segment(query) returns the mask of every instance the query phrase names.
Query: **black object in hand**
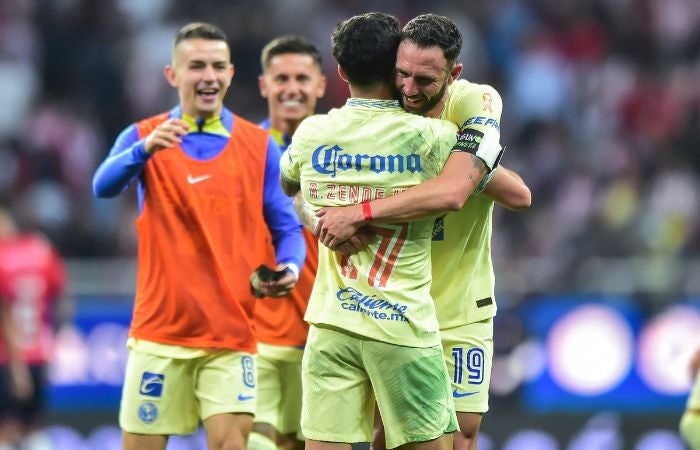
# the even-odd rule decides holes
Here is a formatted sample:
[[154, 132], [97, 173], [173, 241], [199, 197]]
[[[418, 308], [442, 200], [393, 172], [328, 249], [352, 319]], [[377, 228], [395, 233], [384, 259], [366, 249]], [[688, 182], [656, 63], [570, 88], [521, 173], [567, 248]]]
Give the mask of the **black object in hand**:
[[276, 271], [264, 264], [259, 266], [256, 270], [261, 281], [278, 281], [285, 276], [289, 269], [286, 268]]
[[250, 283], [251, 292], [256, 298], [263, 298], [265, 295], [259, 289], [259, 283], [262, 281], [278, 281], [290, 270], [286, 268], [278, 271], [274, 270], [264, 264], [259, 266], [251, 276]]

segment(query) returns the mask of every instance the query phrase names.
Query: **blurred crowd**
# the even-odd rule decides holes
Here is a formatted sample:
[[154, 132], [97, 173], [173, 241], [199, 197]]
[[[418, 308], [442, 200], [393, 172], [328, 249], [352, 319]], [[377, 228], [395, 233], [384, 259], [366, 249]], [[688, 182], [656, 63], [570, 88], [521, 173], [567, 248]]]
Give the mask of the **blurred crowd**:
[[[330, 87], [318, 111], [341, 105], [349, 93], [338, 77], [330, 49], [330, 32], [338, 21], [358, 12], [377, 10], [395, 14], [403, 23], [421, 12], [436, 12], [457, 21], [466, 41], [461, 55], [466, 79], [491, 84], [503, 95], [502, 142], [509, 147], [502, 163], [520, 172], [534, 193], [532, 208], [519, 214], [497, 210], [494, 222], [494, 249], [498, 269], [538, 260], [539, 279], [525, 281], [541, 283], [531, 289], [563, 290], [602, 276], [598, 261], [625, 257], [625, 261], [666, 261], [664, 266], [700, 256], [700, 25], [700, 3], [696, 0], [433, 0], [427, 3], [415, 0], [219, 0], [4, 0], [0, 10], [0, 197], [11, 200], [22, 220], [48, 234], [66, 256], [76, 258], [127, 256], [135, 254], [136, 193], [108, 201], [92, 199], [90, 178], [121, 130], [134, 120], [169, 109], [176, 102], [175, 93], [165, 82], [162, 69], [169, 61], [171, 39], [182, 24], [194, 20], [210, 21], [222, 27], [229, 35], [236, 72], [226, 105], [254, 122], [265, 118], [266, 105], [257, 88], [260, 52], [265, 43], [279, 34], [302, 34], [321, 47]], [[670, 270], [661, 282], [700, 291], [700, 286]], [[618, 275], [623, 279], [630, 268], [625, 266]]]

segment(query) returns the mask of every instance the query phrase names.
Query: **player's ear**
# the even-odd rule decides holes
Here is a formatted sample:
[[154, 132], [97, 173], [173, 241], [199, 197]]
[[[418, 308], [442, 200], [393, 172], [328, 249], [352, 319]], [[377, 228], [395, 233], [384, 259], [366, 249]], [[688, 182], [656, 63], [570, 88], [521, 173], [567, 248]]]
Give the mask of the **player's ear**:
[[450, 82], [451, 82], [459, 78], [462, 72], [463, 68], [463, 64], [461, 63], [456, 63], [455, 65], [450, 72], [450, 78], [451, 78]]
[[317, 86], [316, 95], [318, 98], [322, 98], [324, 96], [327, 84], [327, 80], [325, 76], [326, 75], [321, 75]]
[[177, 83], [175, 70], [174, 70], [173, 66], [169, 65], [166, 65], [164, 69], [164, 73], [165, 77], [169, 84], [173, 87], [177, 87]]
[[258, 76], [258, 85], [260, 93], [263, 98], [267, 98], [268, 96], [268, 92], [264, 76], [264, 74], [262, 74]]
[[346, 82], [348, 82], [348, 78], [343, 68], [339, 65], [337, 67], [338, 73], [342, 80]]

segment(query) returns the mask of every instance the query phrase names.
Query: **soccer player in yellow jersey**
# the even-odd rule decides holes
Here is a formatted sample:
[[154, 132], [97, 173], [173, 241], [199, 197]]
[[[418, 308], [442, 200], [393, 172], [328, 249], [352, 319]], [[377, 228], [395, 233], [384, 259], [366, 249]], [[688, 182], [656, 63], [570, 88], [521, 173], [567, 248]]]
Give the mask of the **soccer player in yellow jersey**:
[[690, 373], [695, 382], [688, 399], [686, 409], [681, 419], [680, 426], [680, 432], [691, 450], [700, 450], [700, 347], [694, 354], [690, 364]]
[[[257, 401], [255, 419], [247, 450], [274, 450], [278, 447], [285, 450], [303, 449], [300, 425], [301, 403], [301, 361], [308, 331], [308, 324], [303, 320], [314, 281], [318, 260], [318, 242], [310, 231], [303, 229], [306, 246], [306, 259], [294, 289], [286, 298], [259, 298], [255, 308], [256, 329], [258, 340]], [[317, 102], [325, 93], [326, 79], [322, 72], [320, 51], [302, 36], [286, 35], [271, 40], [263, 49], [261, 55], [262, 73], [259, 78], [260, 94], [267, 99], [269, 117], [259, 125], [268, 130], [284, 154], [298, 125], [307, 117], [314, 114]]]
[[[302, 428], [308, 450], [349, 450], [352, 443], [367, 441], [372, 437], [375, 401], [387, 426], [386, 446], [449, 450], [456, 425], [452, 393], [441, 346], [434, 304], [430, 296], [430, 242], [433, 219], [404, 223], [394, 223], [372, 227], [377, 237], [367, 248], [351, 256], [320, 247], [317, 277], [305, 318], [311, 325], [302, 364]], [[471, 169], [465, 176], [471, 179], [471, 191], [497, 163], [502, 149], [497, 143], [476, 148], [470, 141], [455, 138], [456, 125], [406, 113], [394, 98], [392, 77], [400, 33], [396, 18], [380, 13], [367, 13], [341, 22], [332, 33], [333, 53], [339, 64], [339, 75], [348, 82], [351, 96], [344, 107], [305, 120], [297, 129], [281, 165], [283, 187], [290, 196], [300, 191], [311, 208], [362, 203], [406, 189], [438, 174], [453, 151], [472, 161]]]
[[[465, 184], [468, 161], [451, 158], [439, 176], [399, 195], [369, 203], [369, 208], [375, 222], [406, 220], [446, 211], [456, 211], [436, 220], [433, 236], [432, 270], [433, 278], [431, 293], [434, 297], [446, 360], [452, 376], [454, 399], [461, 431], [455, 435], [455, 450], [474, 450], [482, 414], [488, 410], [488, 395], [493, 349], [493, 317], [496, 312], [494, 293], [495, 280], [491, 258], [491, 220], [494, 201], [512, 209], [527, 208], [530, 203], [530, 191], [517, 174], [501, 166], [492, 173], [484, 192], [465, 202], [469, 194]], [[404, 27], [397, 57], [396, 82], [404, 109], [414, 113], [444, 119], [458, 125], [462, 136], [481, 144], [499, 140], [499, 127], [502, 105], [498, 92], [490, 86], [458, 80], [463, 66], [456, 62], [463, 42], [459, 30], [448, 18], [431, 14], [415, 17]], [[322, 209], [318, 232], [323, 242], [331, 247], [344, 240], [358, 227], [366, 222], [360, 207]], [[382, 432], [374, 443], [374, 450], [383, 449]]]

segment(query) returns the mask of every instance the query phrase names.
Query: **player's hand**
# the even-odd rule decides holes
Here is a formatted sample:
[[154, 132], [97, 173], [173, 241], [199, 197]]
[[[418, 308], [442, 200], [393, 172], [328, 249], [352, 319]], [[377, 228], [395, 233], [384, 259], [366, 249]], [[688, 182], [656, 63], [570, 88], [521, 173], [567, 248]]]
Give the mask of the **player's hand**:
[[360, 251], [365, 249], [369, 244], [375, 235], [370, 228], [365, 226], [360, 228], [359, 230], [346, 241], [338, 245], [335, 250], [341, 253], [349, 256], [355, 254]]
[[321, 243], [334, 250], [338, 247], [337, 246], [350, 239], [364, 223], [364, 218], [361, 205], [357, 204], [343, 207], [329, 207], [323, 208], [316, 213], [319, 220], [315, 228], [314, 233]]
[[172, 147], [172, 146], [181, 142], [181, 138], [187, 134], [189, 129], [189, 125], [181, 119], [174, 118], [166, 121], [157, 126], [148, 136], [145, 141], [145, 151], [151, 154], [163, 149]]
[[[259, 288], [260, 292], [265, 296], [274, 298], [287, 296], [294, 287], [296, 283], [297, 279], [296, 275], [290, 270], [286, 270], [282, 277], [277, 280], [263, 281], [261, 279]], [[280, 271], [286, 269], [286, 265], [277, 265], [275, 268], [276, 271]]]

